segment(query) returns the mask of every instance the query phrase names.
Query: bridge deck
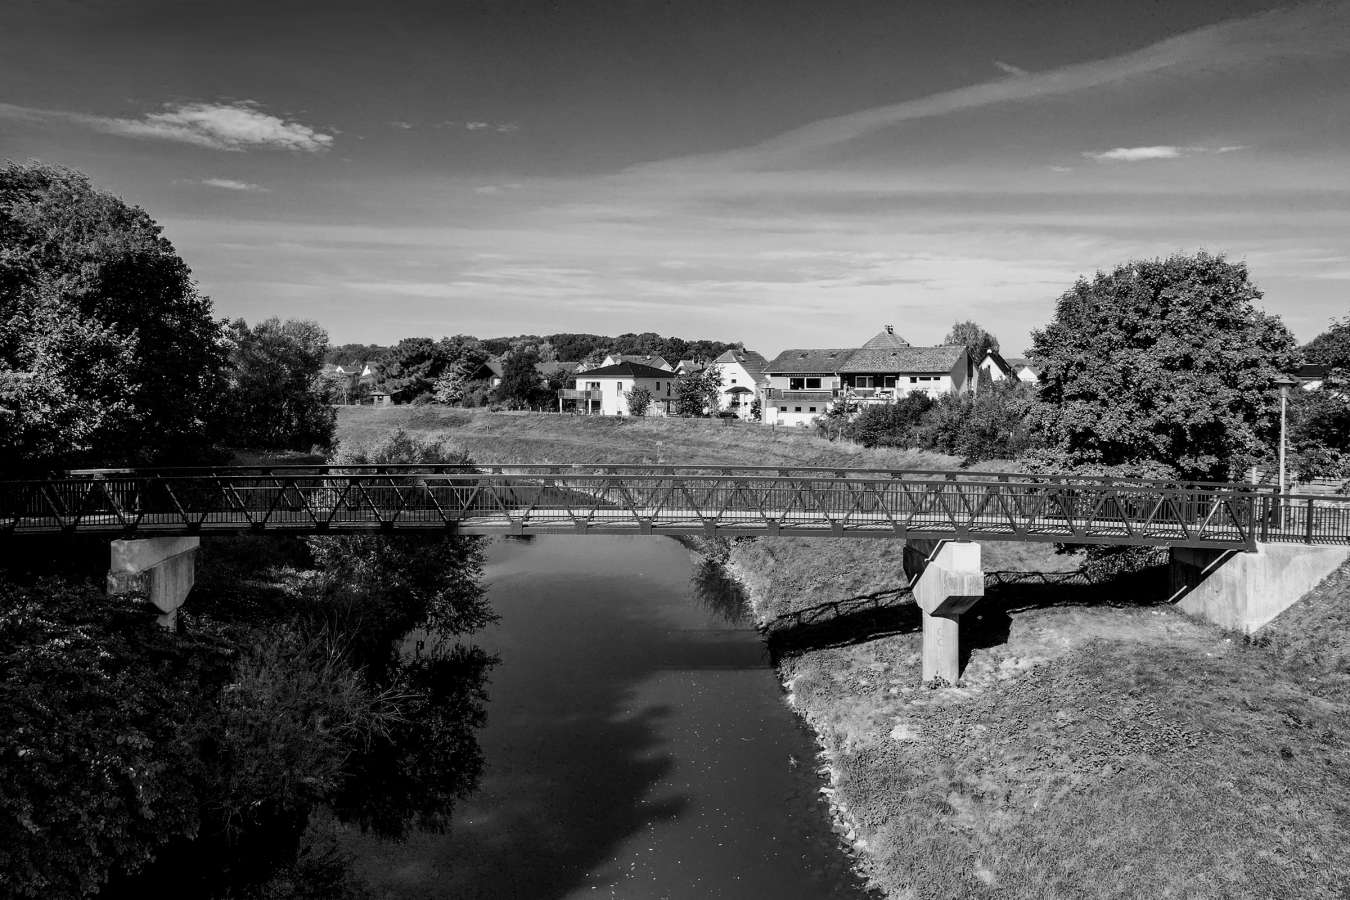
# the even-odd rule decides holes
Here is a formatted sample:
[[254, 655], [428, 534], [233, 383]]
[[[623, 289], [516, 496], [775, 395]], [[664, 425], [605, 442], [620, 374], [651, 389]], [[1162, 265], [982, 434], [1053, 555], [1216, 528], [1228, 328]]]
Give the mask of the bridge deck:
[[80, 471], [54, 477], [0, 482], [0, 535], [19, 536], [65, 533], [99, 533], [126, 537], [270, 531], [296, 533], [427, 531], [470, 533], [624, 533], [948, 538], [1251, 549], [1259, 539], [1350, 544], [1350, 499], [1277, 497], [1271, 490], [1244, 485], [1000, 473], [776, 467], [538, 466], [439, 466], [421, 465]]

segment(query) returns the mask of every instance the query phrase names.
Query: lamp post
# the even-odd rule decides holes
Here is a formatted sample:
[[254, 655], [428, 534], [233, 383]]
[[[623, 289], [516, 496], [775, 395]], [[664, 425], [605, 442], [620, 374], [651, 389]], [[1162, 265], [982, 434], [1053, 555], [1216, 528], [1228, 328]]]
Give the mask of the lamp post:
[[1278, 521], [1281, 528], [1283, 527], [1286, 486], [1286, 465], [1287, 401], [1289, 388], [1299, 383], [1296, 379], [1286, 375], [1280, 375], [1273, 382], [1280, 390], [1280, 417], [1278, 502], [1279, 506]]

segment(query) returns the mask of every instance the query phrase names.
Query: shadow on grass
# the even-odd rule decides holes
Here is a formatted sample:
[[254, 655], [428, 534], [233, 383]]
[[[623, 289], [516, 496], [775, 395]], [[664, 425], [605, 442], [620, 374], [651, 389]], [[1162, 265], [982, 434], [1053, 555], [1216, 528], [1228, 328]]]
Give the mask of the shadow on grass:
[[[1107, 578], [1095, 578], [1084, 572], [986, 572], [986, 595], [961, 618], [960, 666], [963, 670], [974, 650], [1002, 645], [1008, 640], [1014, 615], [1031, 610], [1060, 607], [1160, 605], [1165, 602], [1166, 567], [1153, 567], [1141, 571]], [[907, 584], [872, 593], [824, 603], [777, 617], [759, 629], [765, 636], [773, 662], [812, 651], [855, 645], [890, 636], [922, 631], [922, 615]]]

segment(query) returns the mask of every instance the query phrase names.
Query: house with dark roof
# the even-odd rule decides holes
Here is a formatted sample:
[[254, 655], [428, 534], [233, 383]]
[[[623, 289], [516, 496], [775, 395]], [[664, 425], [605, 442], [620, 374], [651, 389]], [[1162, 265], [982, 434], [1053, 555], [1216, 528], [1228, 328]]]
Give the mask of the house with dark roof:
[[622, 362], [573, 374], [573, 388], [559, 391], [559, 410], [564, 411], [570, 401], [576, 411], [592, 414], [629, 416], [628, 393], [637, 388], [645, 388], [651, 393], [653, 400], [645, 414], [649, 416], [669, 415], [669, 407], [674, 397], [674, 382], [677, 377], [672, 371], [632, 362]]
[[766, 365], [763, 392], [763, 421], [767, 424], [805, 425], [826, 412], [841, 397], [860, 404], [893, 402], [917, 390], [934, 397], [948, 392], [971, 390], [965, 346], [913, 347], [888, 325], [860, 347], [840, 349], [795, 349], [785, 351]]
[[732, 349], [725, 352], [714, 360], [721, 377], [721, 393], [719, 399], [719, 411], [734, 413], [739, 418], [750, 419], [755, 397], [760, 389], [768, 362], [761, 354], [753, 351]]
[[661, 369], [672, 372], [675, 368], [661, 356], [653, 354], [621, 354], [609, 353], [602, 362], [602, 366], [609, 366], [627, 362]]
[[1039, 375], [1039, 370], [1034, 367], [1027, 358], [1015, 357], [1004, 357], [993, 349], [988, 349], [984, 357], [978, 365], [978, 371], [988, 374], [991, 380], [998, 381], [1008, 377], [1025, 382], [1037, 382]]

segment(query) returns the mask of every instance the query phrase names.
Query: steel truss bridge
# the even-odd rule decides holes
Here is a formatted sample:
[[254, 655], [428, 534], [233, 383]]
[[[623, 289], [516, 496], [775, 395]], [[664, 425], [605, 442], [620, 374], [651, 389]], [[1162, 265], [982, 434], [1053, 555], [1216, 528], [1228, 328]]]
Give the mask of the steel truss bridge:
[[48, 477], [0, 481], [0, 537], [95, 533], [120, 538], [266, 532], [313, 534], [414, 532], [539, 534], [546, 533], [830, 536], [935, 539], [1041, 541], [1252, 550], [1260, 540], [1350, 544], [1350, 497], [1280, 495], [1268, 488], [1234, 483], [1193, 483], [995, 472], [819, 468], [613, 465], [437, 465], [421, 464], [72, 471]]

